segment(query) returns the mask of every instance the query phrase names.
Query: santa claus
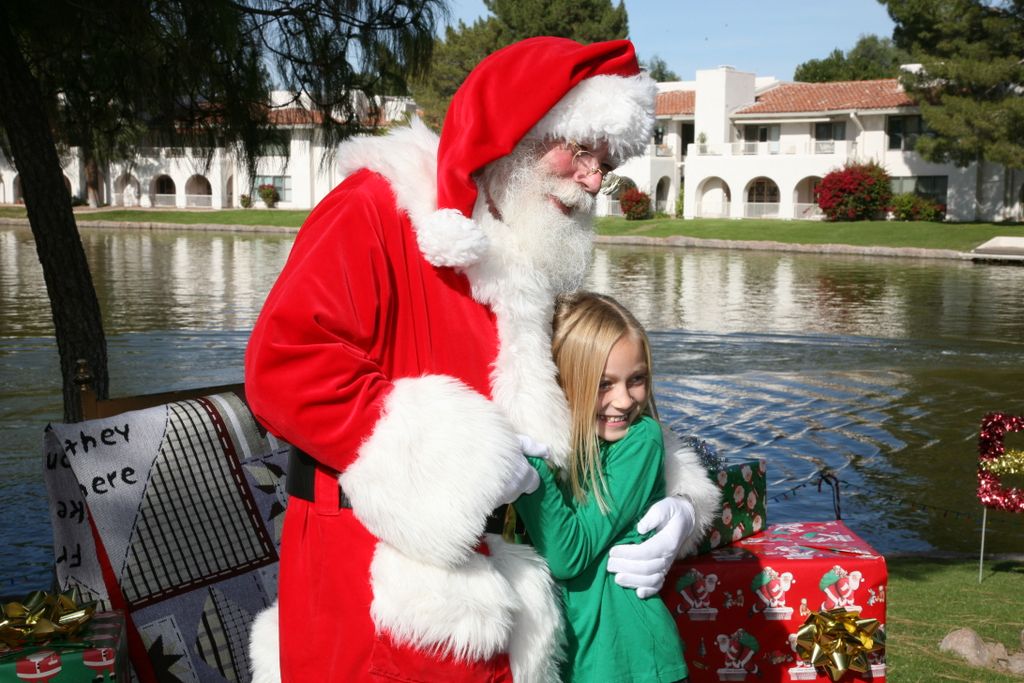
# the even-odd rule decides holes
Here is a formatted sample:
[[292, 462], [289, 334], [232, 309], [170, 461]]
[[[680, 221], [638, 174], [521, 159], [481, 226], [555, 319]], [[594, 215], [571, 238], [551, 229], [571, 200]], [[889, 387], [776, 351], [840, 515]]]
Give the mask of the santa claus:
[[[640, 71], [628, 40], [582, 45], [562, 38], [534, 38], [501, 49], [476, 67], [451, 101], [440, 140], [418, 122], [385, 136], [352, 140], [339, 151], [347, 177], [309, 216], [254, 328], [246, 358], [246, 398], [261, 423], [298, 448], [289, 471], [290, 497], [280, 550], [279, 611], [262, 614], [253, 632], [252, 654], [256, 681], [557, 681], [561, 620], [553, 585], [543, 561], [528, 546], [508, 544], [483, 532], [489, 513], [537, 485], [522, 452], [548, 451], [556, 467], [568, 456], [568, 408], [557, 382], [549, 344], [554, 295], [578, 287], [591, 254], [591, 211], [603, 174], [650, 143], [655, 83]], [[641, 520], [641, 530], [662, 529], [644, 544], [615, 548], [609, 566], [619, 583], [648, 596], [657, 591], [674, 556], [692, 549], [711, 522], [719, 494], [692, 451], [676, 451], [667, 471], [670, 494]]]

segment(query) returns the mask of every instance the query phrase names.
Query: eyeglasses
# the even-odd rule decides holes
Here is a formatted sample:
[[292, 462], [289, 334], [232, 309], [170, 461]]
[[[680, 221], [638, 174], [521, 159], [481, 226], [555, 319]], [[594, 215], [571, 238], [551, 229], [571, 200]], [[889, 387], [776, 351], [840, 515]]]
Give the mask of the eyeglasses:
[[583, 170], [587, 176], [599, 173], [603, 177], [612, 171], [613, 167], [607, 163], [599, 163], [591, 151], [586, 147], [578, 143], [571, 141], [567, 143], [567, 148], [573, 151], [572, 162], [575, 170]]

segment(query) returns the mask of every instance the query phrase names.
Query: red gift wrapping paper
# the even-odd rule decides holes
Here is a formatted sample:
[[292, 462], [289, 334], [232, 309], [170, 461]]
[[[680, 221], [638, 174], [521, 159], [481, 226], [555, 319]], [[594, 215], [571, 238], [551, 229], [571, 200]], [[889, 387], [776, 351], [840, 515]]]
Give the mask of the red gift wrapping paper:
[[18, 683], [25, 680], [34, 683], [98, 683], [102, 681], [129, 681], [127, 645], [125, 635], [125, 616], [121, 611], [95, 613], [81, 633], [71, 638], [59, 639], [40, 645], [31, 645], [18, 649], [6, 650], [0, 649], [0, 683]]
[[[885, 559], [840, 521], [780, 524], [731, 545], [675, 563], [667, 578], [661, 595], [674, 616], [683, 642], [691, 682], [748, 681], [763, 683], [798, 681], [832, 681], [828, 674], [801, 661], [796, 652], [795, 635], [811, 612], [840, 608], [859, 614], [861, 619], [877, 619], [884, 632], [887, 572]], [[867, 654], [869, 668], [864, 674], [848, 669], [839, 681], [885, 681], [884, 648]]]

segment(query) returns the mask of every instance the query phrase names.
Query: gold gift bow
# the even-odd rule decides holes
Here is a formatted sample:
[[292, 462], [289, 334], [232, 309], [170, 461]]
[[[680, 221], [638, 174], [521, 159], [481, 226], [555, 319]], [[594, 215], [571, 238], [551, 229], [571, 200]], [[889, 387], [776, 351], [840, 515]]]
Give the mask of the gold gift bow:
[[858, 613], [839, 608], [820, 612], [812, 612], [798, 631], [796, 641], [798, 657], [816, 667], [824, 667], [832, 681], [837, 681], [848, 669], [864, 674], [868, 669], [867, 653], [882, 649], [885, 641], [884, 631], [880, 631], [878, 619], [860, 619]]
[[95, 601], [79, 605], [80, 599], [77, 588], [63, 593], [52, 594], [42, 591], [33, 591], [21, 602], [14, 601], [3, 604], [0, 616], [0, 641], [11, 647], [15, 647], [42, 642], [55, 637], [67, 637], [76, 634], [89, 620], [95, 612]]

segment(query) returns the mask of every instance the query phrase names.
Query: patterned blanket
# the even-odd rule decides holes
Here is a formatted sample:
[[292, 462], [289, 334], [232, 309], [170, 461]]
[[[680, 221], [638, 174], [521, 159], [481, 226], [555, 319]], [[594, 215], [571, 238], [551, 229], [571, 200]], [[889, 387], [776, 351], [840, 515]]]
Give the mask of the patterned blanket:
[[135, 676], [142, 681], [250, 681], [247, 642], [253, 616], [276, 598], [278, 548], [285, 504], [284, 481], [288, 445], [261, 431], [241, 399], [230, 393], [179, 402], [80, 423], [47, 425], [44, 435], [44, 462], [54, 535], [56, 577], [61, 590], [77, 585], [84, 599], [97, 599], [103, 608], [123, 609], [128, 616], [129, 645]]

